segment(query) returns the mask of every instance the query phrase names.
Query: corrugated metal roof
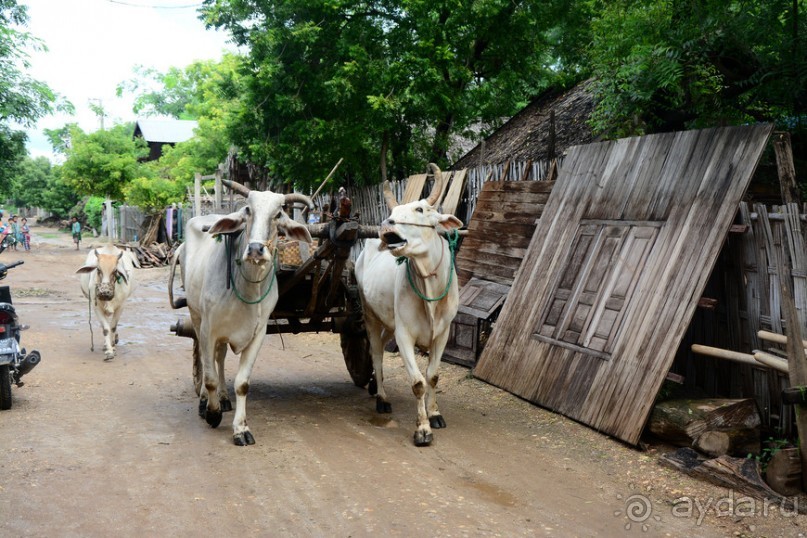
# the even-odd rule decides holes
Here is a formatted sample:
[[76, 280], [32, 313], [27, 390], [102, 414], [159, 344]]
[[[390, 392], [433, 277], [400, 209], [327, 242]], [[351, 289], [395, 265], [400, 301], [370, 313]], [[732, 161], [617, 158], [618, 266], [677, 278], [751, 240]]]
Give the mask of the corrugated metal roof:
[[176, 143], [185, 141], [193, 137], [193, 131], [198, 125], [197, 121], [189, 120], [159, 119], [138, 119], [136, 123], [134, 135], [141, 136], [148, 142]]

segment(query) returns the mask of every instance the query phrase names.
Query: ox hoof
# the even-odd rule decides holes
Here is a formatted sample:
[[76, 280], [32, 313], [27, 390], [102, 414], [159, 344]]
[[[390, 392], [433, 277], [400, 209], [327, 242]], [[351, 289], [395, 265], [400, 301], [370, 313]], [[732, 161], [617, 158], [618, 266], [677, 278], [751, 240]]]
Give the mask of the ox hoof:
[[433, 439], [433, 434], [429, 431], [417, 430], [414, 435], [414, 442], [415, 446], [421, 447], [428, 446], [432, 443]]
[[376, 410], [378, 413], [387, 414], [392, 412], [390, 403], [386, 401], [379, 397], [376, 397]]
[[206, 414], [208, 400], [206, 399], [200, 399], [199, 402], [198, 409], [198, 413], [201, 418], [205, 418]]
[[440, 414], [429, 417], [430, 427], [436, 429], [446, 428], [446, 422]]
[[233, 439], [235, 446], [246, 446], [255, 444], [255, 440], [253, 436], [250, 431], [245, 431], [239, 434], [234, 434]]
[[368, 384], [368, 393], [372, 396], [373, 396], [377, 395], [378, 389], [377, 381], [376, 380], [375, 375], [373, 375], [370, 380]]
[[232, 411], [232, 404], [230, 400], [226, 398], [220, 400], [220, 406], [221, 412], [228, 412]]
[[106, 353], [105, 351], [105, 356], [104, 361], [109, 361], [115, 358], [115, 354], [113, 350], [112, 352], [107, 351]]
[[211, 427], [215, 428], [219, 426], [221, 422], [222, 418], [222, 414], [220, 410], [216, 411], [212, 411], [208, 409], [205, 414], [205, 420]]

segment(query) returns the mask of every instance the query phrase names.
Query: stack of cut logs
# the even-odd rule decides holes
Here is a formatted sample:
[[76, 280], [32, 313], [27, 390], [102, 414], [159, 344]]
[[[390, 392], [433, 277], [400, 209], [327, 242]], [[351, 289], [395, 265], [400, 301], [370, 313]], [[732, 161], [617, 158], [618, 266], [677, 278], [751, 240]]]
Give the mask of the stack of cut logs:
[[[760, 431], [761, 421], [754, 399], [711, 399], [662, 401], [655, 406], [650, 419], [649, 430], [658, 437], [683, 448], [662, 457], [662, 462], [685, 472], [751, 495], [767, 498], [783, 498], [801, 494], [803, 490], [799, 448], [791, 446], [764, 446]], [[697, 355], [703, 355], [788, 373], [788, 360], [776, 349], [746, 353], [693, 344], [692, 351]], [[760, 339], [782, 345], [787, 343], [786, 336], [759, 330]], [[792, 398], [791, 403], [803, 403], [807, 397], [796, 389], [785, 389], [783, 399]], [[763, 468], [758, 462], [769, 458]]]
[[164, 243], [155, 243], [148, 246], [139, 245], [134, 243], [125, 245], [119, 247], [131, 250], [136, 256], [140, 264], [140, 268], [157, 267], [170, 264], [171, 258], [175, 249], [178, 244], [174, 246], [170, 246]]

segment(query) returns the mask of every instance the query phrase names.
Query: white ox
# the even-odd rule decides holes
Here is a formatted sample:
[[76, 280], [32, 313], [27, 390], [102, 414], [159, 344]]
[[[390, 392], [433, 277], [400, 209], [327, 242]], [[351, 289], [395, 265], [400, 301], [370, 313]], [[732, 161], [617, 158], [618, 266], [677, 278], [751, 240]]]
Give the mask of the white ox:
[[[433, 440], [432, 428], [444, 428], [446, 424], [438, 409], [436, 395], [440, 362], [449, 334], [450, 325], [458, 310], [458, 285], [449, 243], [441, 233], [461, 227], [463, 223], [454, 216], [439, 213], [435, 207], [442, 185], [442, 175], [435, 164], [429, 165], [437, 180], [429, 198], [398, 206], [387, 183], [384, 188], [385, 198], [391, 210], [389, 218], [382, 223], [378, 239], [368, 240], [356, 263], [355, 272], [360, 292], [377, 385], [376, 409], [380, 413], [392, 412], [384, 389], [383, 362], [384, 344], [394, 336], [417, 401], [417, 428], [414, 434], [415, 446], [428, 446]], [[416, 346], [430, 354], [425, 379], [416, 362]], [[398, 257], [406, 258], [406, 263], [398, 263]]]
[[307, 227], [292, 220], [282, 209], [283, 204], [303, 202], [313, 208], [312, 200], [302, 195], [252, 191], [239, 184], [225, 180], [227, 186], [246, 196], [246, 206], [228, 215], [210, 215], [194, 217], [188, 221], [185, 242], [178, 250], [172, 265], [169, 281], [169, 299], [174, 309], [183, 304], [174, 302], [172, 289], [175, 265], [178, 260], [190, 315], [196, 338], [194, 353], [198, 353], [202, 364], [203, 384], [200, 391], [199, 413], [214, 428], [220, 424], [223, 410], [232, 410], [224, 379], [224, 360], [228, 345], [233, 352], [240, 355], [239, 368], [235, 379], [236, 407], [233, 423], [233, 441], [238, 446], [252, 445], [256, 442], [246, 423], [246, 400], [251, 372], [265, 335], [268, 320], [278, 300], [278, 287], [275, 274], [278, 233], [282, 232], [289, 238], [312, 242]]
[[76, 271], [80, 276], [81, 288], [84, 295], [90, 302], [102, 326], [104, 338], [104, 345], [105, 361], [111, 360], [115, 357], [118, 340], [117, 326], [126, 300], [131, 294], [134, 288], [134, 269], [136, 261], [132, 254], [111, 244], [99, 249], [95, 249], [89, 252], [84, 265]]

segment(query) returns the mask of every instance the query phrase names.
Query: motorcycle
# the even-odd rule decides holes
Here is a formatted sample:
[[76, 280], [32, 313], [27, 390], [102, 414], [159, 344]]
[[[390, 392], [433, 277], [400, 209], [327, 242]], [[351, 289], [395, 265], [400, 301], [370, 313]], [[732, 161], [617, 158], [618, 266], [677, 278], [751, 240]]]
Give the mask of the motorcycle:
[[[9, 286], [0, 286], [0, 410], [6, 410], [12, 408], [11, 387], [12, 383], [20, 388], [24, 384], [20, 379], [41, 362], [41, 354], [35, 350], [28, 353], [20, 344], [21, 331], [27, 329], [28, 325], [21, 325], [12, 302]], [[6, 265], [0, 262], [0, 280], [4, 279], [7, 275], [8, 270], [23, 264], [23, 260]]]

